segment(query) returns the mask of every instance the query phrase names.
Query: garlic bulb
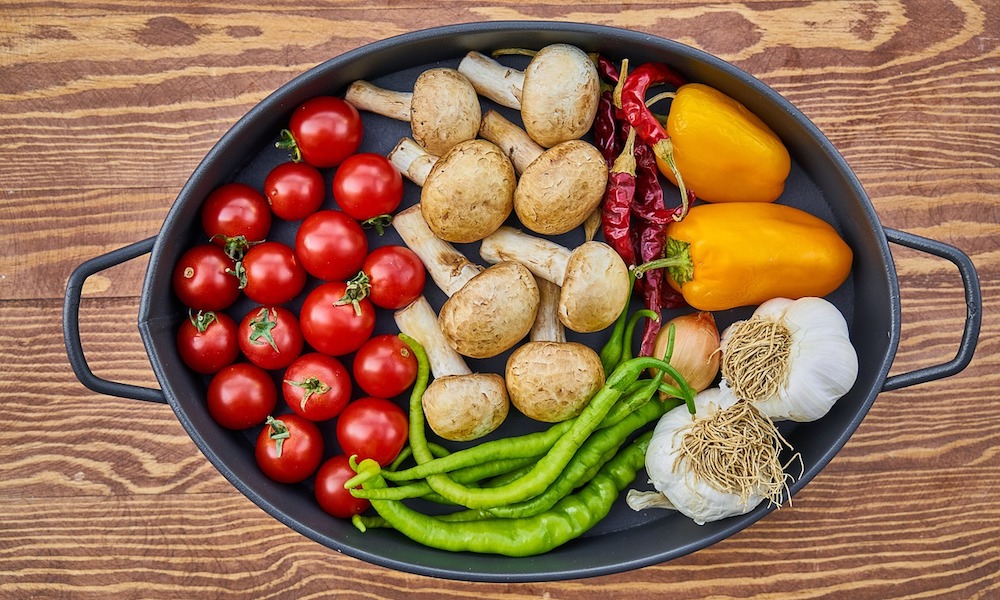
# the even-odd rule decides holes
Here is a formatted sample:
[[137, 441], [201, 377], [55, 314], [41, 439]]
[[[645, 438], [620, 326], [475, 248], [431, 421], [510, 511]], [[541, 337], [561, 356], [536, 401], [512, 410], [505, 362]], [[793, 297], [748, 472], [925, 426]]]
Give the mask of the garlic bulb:
[[788, 445], [770, 420], [748, 403], [737, 399], [730, 391], [716, 387], [700, 392], [695, 399], [696, 413], [693, 418], [684, 405], [672, 409], [658, 421], [646, 453], [645, 466], [651, 482], [661, 497], [654, 494], [630, 491], [626, 502], [635, 510], [652, 507], [673, 508], [700, 524], [746, 513], [768, 498], [777, 505], [786, 489], [787, 475], [777, 457], [781, 448]]
[[813, 421], [827, 414], [837, 400], [852, 388], [858, 376], [858, 357], [850, 339], [846, 321], [838, 309], [824, 298], [807, 297], [795, 300], [778, 298], [763, 302], [748, 319], [734, 323], [724, 330], [721, 337], [721, 387], [729, 389], [737, 397], [752, 402], [754, 406], [774, 420]]

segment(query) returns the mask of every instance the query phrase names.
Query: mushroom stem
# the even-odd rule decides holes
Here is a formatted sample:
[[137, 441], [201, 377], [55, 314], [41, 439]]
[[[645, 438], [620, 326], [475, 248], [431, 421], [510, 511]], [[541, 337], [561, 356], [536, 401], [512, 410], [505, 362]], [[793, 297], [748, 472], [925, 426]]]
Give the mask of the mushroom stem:
[[419, 186], [423, 186], [432, 168], [439, 158], [429, 152], [409, 137], [403, 137], [396, 145], [387, 157], [394, 166], [405, 176]]
[[433, 281], [446, 295], [451, 296], [460, 289], [470, 280], [483, 271], [483, 267], [468, 260], [463, 253], [456, 249], [453, 245], [438, 238], [431, 230], [422, 216], [420, 205], [417, 204], [396, 214], [392, 221], [394, 227], [406, 245], [420, 257]]
[[436, 378], [471, 374], [472, 372], [462, 356], [455, 351], [447, 342], [440, 328], [436, 313], [424, 296], [420, 296], [408, 306], [395, 312], [394, 319], [400, 331], [414, 339], [423, 346], [428, 358], [432, 375]]
[[560, 287], [554, 283], [541, 278], [536, 278], [536, 282], [539, 292], [539, 305], [535, 320], [529, 335], [530, 342], [566, 342], [565, 328], [558, 317], [560, 293]]
[[524, 129], [518, 126], [496, 111], [491, 109], [484, 114], [480, 125], [479, 136], [499, 146], [509, 158], [518, 174], [523, 173], [531, 163], [546, 150], [531, 138]]
[[493, 59], [478, 52], [471, 51], [463, 58], [458, 67], [458, 71], [468, 79], [479, 94], [505, 107], [520, 110], [521, 106], [521, 95], [524, 82], [524, 72], [504, 65]]
[[358, 109], [371, 112], [397, 120], [409, 122], [411, 117], [411, 105], [413, 96], [412, 92], [401, 92], [384, 89], [362, 80], [357, 80], [348, 87], [344, 98]]
[[509, 226], [503, 226], [481, 242], [480, 253], [483, 259], [494, 264], [503, 261], [514, 261], [519, 262], [535, 275], [558, 286], [563, 284], [567, 266], [572, 252], [567, 248], [546, 239], [526, 234]]

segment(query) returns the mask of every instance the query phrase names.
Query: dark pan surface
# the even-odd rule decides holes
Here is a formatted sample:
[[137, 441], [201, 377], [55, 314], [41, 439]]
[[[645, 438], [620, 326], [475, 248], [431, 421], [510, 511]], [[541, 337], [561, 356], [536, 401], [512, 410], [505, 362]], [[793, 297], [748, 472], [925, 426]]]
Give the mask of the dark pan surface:
[[[773, 508], [762, 505], [747, 515], [701, 526], [675, 513], [651, 510], [635, 513], [620, 500], [609, 516], [583, 537], [540, 557], [514, 558], [449, 553], [425, 548], [392, 531], [374, 530], [361, 534], [350, 523], [327, 516], [314, 502], [310, 485], [281, 485], [266, 479], [253, 461], [252, 442], [258, 430], [230, 432], [213, 423], [203, 403], [206, 380], [186, 370], [176, 354], [174, 332], [187, 311], [175, 300], [170, 287], [170, 269], [185, 249], [202, 240], [198, 218], [201, 202], [212, 189], [233, 180], [261, 187], [268, 170], [288, 157], [272, 145], [294, 106], [318, 94], [341, 95], [349, 82], [364, 78], [391, 89], [409, 90], [418, 73], [431, 66], [455, 66], [467, 50], [489, 51], [503, 47], [539, 48], [553, 42], [566, 42], [617, 60], [628, 57], [634, 66], [650, 59], [669, 63], [689, 79], [714, 86], [747, 105], [780, 135], [791, 151], [794, 169], [780, 202], [800, 207], [831, 222], [856, 252], [850, 279], [829, 298], [845, 313], [861, 363], [857, 384], [821, 422], [781, 427], [804, 463], [804, 473], [791, 487], [792, 495], [814, 477], [848, 440], [882, 388], [896, 349], [899, 333], [898, 287], [884, 232], [864, 191], [839, 154], [813, 124], [779, 95], [744, 72], [709, 55], [671, 41], [629, 31], [596, 26], [560, 23], [501, 22], [453, 26], [413, 33], [366, 46], [317, 66], [272, 94], [237, 123], [201, 162], [168, 214], [150, 258], [138, 324], [152, 364], [165, 395], [189, 435], [220, 472], [255, 503], [286, 525], [329, 547], [366, 561], [409, 572], [474, 581], [528, 581], [577, 578], [620, 572], [669, 560], [722, 540], [766, 515]], [[409, 134], [408, 125], [365, 113], [366, 134], [362, 150], [386, 154], [401, 137]], [[521, 433], [538, 426], [513, 413], [494, 437]], [[276, 220], [271, 238], [291, 242], [297, 224]], [[508, 354], [486, 361], [468, 361], [474, 370], [501, 371]], [[720, 328], [751, 313], [749, 308], [716, 313]], [[390, 312], [382, 311], [376, 332], [396, 333]], [[382, 239], [371, 233], [370, 244], [399, 244], [399, 237], [390, 229]], [[327, 455], [335, 453], [334, 422], [321, 425], [328, 438]], [[437, 309], [444, 300], [430, 280], [425, 294]], [[417, 202], [420, 190], [408, 181], [404, 207]], [[605, 335], [571, 336], [594, 346], [603, 343]], [[240, 318], [252, 306], [243, 299], [229, 312]], [[573, 232], [557, 239], [570, 246], [579, 242], [583, 234]], [[476, 244], [462, 247], [473, 260], [479, 260]], [[648, 490], [643, 472], [633, 486]], [[511, 58], [506, 63], [523, 67], [525, 59]], [[298, 308], [305, 291], [290, 307]]]

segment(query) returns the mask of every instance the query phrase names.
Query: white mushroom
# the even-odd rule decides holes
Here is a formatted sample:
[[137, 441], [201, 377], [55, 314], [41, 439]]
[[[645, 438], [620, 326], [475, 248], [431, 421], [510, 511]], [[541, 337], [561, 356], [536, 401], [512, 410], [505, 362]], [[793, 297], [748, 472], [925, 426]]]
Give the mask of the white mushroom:
[[591, 129], [596, 115], [600, 92], [600, 83], [596, 66], [587, 54], [577, 47], [566, 44], [552, 44], [541, 49], [535, 54], [523, 72], [508, 67], [478, 52], [469, 52], [457, 69], [466, 76], [479, 93], [503, 106], [520, 110], [523, 123], [529, 135], [543, 147], [551, 147], [561, 142], [580, 138]]
[[420, 343], [427, 355], [433, 379], [422, 395], [422, 405], [427, 424], [439, 437], [454, 441], [467, 441], [479, 438], [495, 430], [505, 419], [509, 411], [509, 397], [502, 377], [493, 373], [472, 373], [465, 361], [447, 342], [439, 326], [437, 316], [425, 297], [421, 296], [408, 306], [395, 312], [394, 317], [399, 330]]
[[424, 71], [417, 77], [412, 92], [401, 92], [384, 89], [362, 80], [352, 82], [345, 94], [345, 99], [357, 108], [398, 120], [410, 122], [413, 138], [422, 146], [434, 155], [442, 155], [459, 142], [476, 138], [481, 116], [481, 107], [477, 92], [465, 76], [452, 68], [433, 68]]
[[437, 237], [452, 243], [468, 243], [480, 240], [494, 231], [508, 218], [513, 209], [515, 188], [517, 184], [515, 171], [509, 159], [495, 144], [482, 139], [459, 142], [440, 158], [435, 157], [409, 138], [403, 138], [388, 155], [389, 160], [407, 177], [422, 187], [420, 204], [424, 219]]
[[436, 237], [423, 219], [419, 205], [415, 205], [394, 216], [394, 227], [408, 247], [420, 257], [432, 279], [449, 298], [442, 307], [439, 314], [440, 327], [450, 346], [464, 356], [475, 358], [490, 358], [511, 348], [528, 334], [535, 319], [538, 305], [538, 287], [530, 271], [518, 262], [500, 261], [487, 269], [473, 263], [449, 243]]
[[518, 410], [530, 418], [545, 422], [560, 422], [578, 415], [605, 383], [605, 375], [600, 358], [594, 350], [584, 344], [566, 341], [564, 327], [558, 317], [560, 287], [539, 277], [537, 281], [540, 294], [539, 308], [534, 325], [530, 333], [530, 341], [522, 345], [511, 354], [506, 364], [505, 377], [510, 400]]
[[483, 240], [480, 249], [481, 256], [488, 262], [515, 261], [525, 265], [534, 275], [560, 285], [559, 319], [569, 329], [582, 333], [600, 331], [612, 324], [621, 313], [629, 299], [631, 286], [627, 266], [615, 250], [603, 242], [589, 241], [571, 250], [551, 241], [526, 234], [505, 225]]
[[533, 141], [525, 131], [495, 111], [490, 110], [483, 116], [480, 135], [494, 144], [509, 156], [515, 170], [520, 174], [513, 197], [513, 209], [524, 226], [530, 230], [545, 235], [556, 235], [567, 232], [584, 223], [600, 204], [605, 194], [608, 178], [608, 165], [597, 148], [584, 140], [571, 140], [560, 143], [547, 150]]

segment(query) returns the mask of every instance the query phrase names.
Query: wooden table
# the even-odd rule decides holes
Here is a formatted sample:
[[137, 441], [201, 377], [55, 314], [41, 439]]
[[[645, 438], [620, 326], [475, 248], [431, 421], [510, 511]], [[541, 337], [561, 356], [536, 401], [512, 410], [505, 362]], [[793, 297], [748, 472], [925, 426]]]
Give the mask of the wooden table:
[[[669, 598], [724, 597], [797, 598], [1000, 597], [1000, 423], [997, 301], [1000, 297], [1000, 4], [992, 0], [784, 1], [691, 3], [501, 2], [484, 5], [421, 2], [361, 3], [274, 2], [252, 9], [180, 0], [171, 3], [4, 2], [0, 6], [0, 312], [4, 343], [0, 345], [0, 598], [382, 597]], [[950, 378], [881, 394], [863, 424], [836, 459], [786, 507], [728, 540], [672, 562], [616, 575], [557, 583], [495, 585], [436, 580], [375, 567], [325, 548], [276, 522], [225, 481], [196, 448], [168, 407], [96, 395], [79, 384], [68, 364], [60, 328], [65, 278], [82, 261], [155, 234], [179, 190], [208, 149], [239, 117], [274, 89], [325, 59], [387, 36], [438, 25], [491, 19], [554, 19], [613, 25], [676, 39], [735, 63], [785, 95], [827, 134], [866, 186], [883, 224], [952, 244], [972, 256], [981, 277], [986, 306], [978, 352], [968, 369]], [[901, 286], [903, 337], [892, 373], [946, 361], [954, 355], [965, 315], [959, 275], [949, 262], [893, 246]], [[129, 383], [156, 385], [135, 325], [145, 263], [139, 259], [87, 280], [81, 314], [85, 350], [98, 375]]]

